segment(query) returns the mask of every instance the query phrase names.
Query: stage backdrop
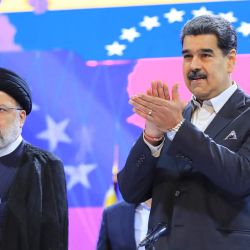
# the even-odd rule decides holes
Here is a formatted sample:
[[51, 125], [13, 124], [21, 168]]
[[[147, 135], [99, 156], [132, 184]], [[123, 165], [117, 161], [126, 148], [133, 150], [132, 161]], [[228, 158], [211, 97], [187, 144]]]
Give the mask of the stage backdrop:
[[186, 21], [194, 16], [206, 13], [220, 14], [232, 22], [237, 29], [239, 37], [238, 60], [233, 78], [238, 82], [240, 87], [250, 93], [250, 76], [249, 72], [250, 58], [250, 1], [160, 5], [150, 6], [68, 10], [60, 11], [48, 10], [48, 1], [29, 1], [35, 12], [5, 13], [0, 14], [0, 66], [14, 70], [30, 83], [33, 94], [34, 107], [26, 122], [23, 135], [26, 140], [40, 147], [51, 151], [63, 160], [66, 174], [69, 204], [70, 228], [69, 234], [70, 250], [94, 250], [106, 192], [112, 183], [112, 166], [115, 161], [122, 168], [131, 147], [141, 132], [144, 122], [132, 113], [128, 100], [131, 95], [145, 91], [152, 80], [162, 79], [171, 86], [176, 82], [180, 83], [181, 97], [187, 101], [190, 97], [184, 84], [181, 69], [181, 48], [179, 38], [180, 29]]

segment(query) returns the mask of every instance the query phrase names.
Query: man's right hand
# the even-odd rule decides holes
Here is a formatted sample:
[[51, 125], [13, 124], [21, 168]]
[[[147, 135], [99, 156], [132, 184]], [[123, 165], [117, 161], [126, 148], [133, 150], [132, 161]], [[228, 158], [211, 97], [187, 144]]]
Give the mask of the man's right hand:
[[[166, 100], [170, 100], [170, 97], [168, 87], [166, 83], [162, 83], [162, 81], [152, 81], [151, 84], [151, 89], [150, 87], [147, 91], [147, 95], [161, 98]], [[152, 122], [147, 119], [146, 118], [145, 129], [146, 134], [147, 134], [153, 137], [159, 137], [163, 136], [163, 132]]]

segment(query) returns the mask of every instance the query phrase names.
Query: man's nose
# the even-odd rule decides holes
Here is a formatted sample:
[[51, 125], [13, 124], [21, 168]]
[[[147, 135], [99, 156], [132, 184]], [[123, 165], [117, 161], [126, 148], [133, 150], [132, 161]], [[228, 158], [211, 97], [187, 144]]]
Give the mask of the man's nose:
[[192, 59], [191, 64], [190, 63], [191, 70], [200, 70], [201, 68], [201, 63], [200, 59], [196, 56], [195, 55]]

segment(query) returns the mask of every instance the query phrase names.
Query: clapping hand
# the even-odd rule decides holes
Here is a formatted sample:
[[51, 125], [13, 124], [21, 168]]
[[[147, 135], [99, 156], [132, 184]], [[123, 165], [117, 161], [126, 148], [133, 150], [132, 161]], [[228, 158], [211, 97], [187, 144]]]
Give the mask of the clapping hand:
[[146, 119], [146, 133], [152, 135], [150, 136], [158, 137], [162, 136], [166, 131], [176, 126], [183, 118], [182, 114], [185, 104], [180, 100], [178, 88], [178, 84], [175, 84], [172, 89], [172, 99], [170, 99], [169, 91], [167, 84], [160, 81], [153, 81], [151, 84], [151, 88], [147, 90], [147, 94], [140, 94], [132, 97], [129, 102], [133, 107], [133, 111], [140, 116]]

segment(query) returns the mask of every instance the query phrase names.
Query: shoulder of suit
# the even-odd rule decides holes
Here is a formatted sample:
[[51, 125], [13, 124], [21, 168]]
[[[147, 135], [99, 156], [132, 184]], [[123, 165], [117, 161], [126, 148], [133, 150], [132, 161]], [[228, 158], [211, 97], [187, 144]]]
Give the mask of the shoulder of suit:
[[237, 92], [235, 93], [241, 94], [243, 97], [244, 95], [245, 103], [248, 107], [249, 105], [250, 107], [250, 95], [238, 87], [237, 91], [236, 89]]

